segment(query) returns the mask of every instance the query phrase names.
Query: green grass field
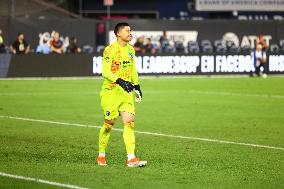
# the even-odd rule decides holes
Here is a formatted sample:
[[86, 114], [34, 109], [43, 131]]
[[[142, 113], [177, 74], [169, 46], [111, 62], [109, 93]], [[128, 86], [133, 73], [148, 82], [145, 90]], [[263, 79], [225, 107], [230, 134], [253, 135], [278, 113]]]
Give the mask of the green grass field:
[[[258, 78], [152, 78], [140, 79], [143, 92], [143, 103], [136, 105], [136, 130], [140, 131], [163, 134], [172, 136], [162, 136], [143, 133], [136, 133], [137, 146], [137, 156], [149, 162], [145, 168], [129, 168], [125, 166], [126, 154], [121, 131], [113, 130], [107, 151], [108, 167], [100, 167], [96, 166], [98, 128], [92, 127], [84, 127], [84, 125], [100, 126], [103, 119], [99, 96], [102, 80], [98, 79], [76, 80], [0, 80], [0, 172], [89, 188], [199, 188], [250, 188], [277, 189], [284, 188], [284, 77], [270, 77], [266, 79]], [[0, 189], [25, 188], [59, 188], [48, 184], [0, 176]], [[219, 140], [240, 143], [248, 143], [250, 146], [239, 144], [223, 143]], [[273, 148], [254, 147], [249, 144], [265, 145]], [[115, 127], [119, 129], [123, 128], [119, 118]], [[198, 137], [202, 139], [184, 138], [175, 136]], [[203, 139], [214, 139], [219, 141], [203, 141]], [[58, 124], [54, 122], [61, 122], [67, 124]], [[9, 118], [4, 116], [13, 116]]]

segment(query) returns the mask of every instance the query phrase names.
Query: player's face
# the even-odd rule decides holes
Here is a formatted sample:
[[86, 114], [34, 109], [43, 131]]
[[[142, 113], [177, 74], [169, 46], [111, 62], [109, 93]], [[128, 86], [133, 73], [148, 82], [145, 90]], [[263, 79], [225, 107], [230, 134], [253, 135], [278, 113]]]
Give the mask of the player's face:
[[117, 34], [118, 36], [119, 37], [124, 41], [128, 42], [132, 40], [132, 35], [131, 31], [132, 32], [130, 27], [128, 26], [124, 26], [126, 27], [121, 28]]

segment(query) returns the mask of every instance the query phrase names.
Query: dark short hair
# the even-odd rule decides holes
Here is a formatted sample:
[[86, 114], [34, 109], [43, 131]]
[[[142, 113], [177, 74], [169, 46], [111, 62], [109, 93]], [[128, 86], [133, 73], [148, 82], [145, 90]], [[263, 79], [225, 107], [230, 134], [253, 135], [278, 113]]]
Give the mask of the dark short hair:
[[114, 31], [115, 35], [117, 36], [118, 31], [126, 26], [130, 26], [128, 23], [124, 22], [116, 24]]
[[20, 35], [24, 35], [24, 34], [20, 32], [16, 35], [19, 37]]

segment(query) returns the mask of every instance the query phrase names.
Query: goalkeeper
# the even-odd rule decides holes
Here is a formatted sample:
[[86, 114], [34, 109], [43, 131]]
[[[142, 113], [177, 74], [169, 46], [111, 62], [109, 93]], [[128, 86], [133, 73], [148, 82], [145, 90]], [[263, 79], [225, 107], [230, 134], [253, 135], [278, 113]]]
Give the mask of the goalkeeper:
[[105, 155], [105, 153], [111, 131], [115, 123], [116, 118], [120, 115], [124, 126], [123, 137], [127, 153], [127, 161], [126, 165], [129, 167], [138, 167], [145, 166], [148, 162], [139, 160], [139, 158], [135, 157], [135, 146], [134, 123], [135, 110], [133, 96], [133, 92], [135, 96], [135, 101], [140, 103], [142, 99], [142, 94], [138, 80], [138, 75], [134, 61], [135, 55], [134, 48], [129, 43], [132, 38], [131, 29], [128, 23], [118, 23], [115, 27], [114, 32], [117, 38], [116, 42], [112, 43], [104, 49], [102, 64], [102, 68], [103, 84], [100, 95], [101, 99], [101, 105], [104, 112], [104, 123], [99, 134], [99, 154], [97, 160], [98, 165], [104, 166], [107, 165]]

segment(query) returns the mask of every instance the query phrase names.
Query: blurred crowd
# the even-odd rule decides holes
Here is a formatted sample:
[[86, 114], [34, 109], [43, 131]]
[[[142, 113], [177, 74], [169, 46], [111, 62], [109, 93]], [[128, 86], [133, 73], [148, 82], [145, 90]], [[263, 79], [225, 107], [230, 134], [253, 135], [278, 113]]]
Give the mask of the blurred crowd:
[[256, 48], [258, 44], [262, 45], [266, 52], [275, 53], [284, 52], [284, 39], [279, 41], [279, 44], [274, 44], [268, 45], [265, 41], [264, 37], [262, 35], [258, 35], [256, 40], [253, 45], [253, 49], [251, 44], [246, 44], [242, 46], [234, 42], [236, 41], [231, 40], [217, 39], [213, 41], [206, 39], [202, 39], [198, 41], [184, 41], [178, 40], [174, 41], [169, 39], [165, 30], [161, 36], [158, 41], [152, 41], [151, 38], [140, 36], [136, 38], [136, 42], [134, 43], [134, 47], [137, 53], [149, 53], [153, 54], [160, 53], [179, 53], [184, 54], [182, 53], [196, 54], [201, 53], [210, 54], [215, 53], [224, 54], [228, 53], [233, 54], [237, 54], [241, 53], [244, 54], [248, 54], [252, 52]]
[[63, 40], [59, 38], [61, 37], [60, 36], [59, 32], [55, 31], [53, 33], [52, 38], [48, 39], [44, 38], [43, 39], [36, 48], [35, 50], [32, 50], [30, 45], [25, 39], [25, 37], [23, 33], [19, 33], [18, 32], [17, 37], [13, 43], [9, 46], [4, 45], [4, 40], [2, 35], [2, 31], [0, 29], [0, 53], [4, 53], [23, 54], [27, 54], [31, 52], [34, 52], [40, 54], [48, 54], [53, 53], [53, 54], [74, 53], [79, 53], [82, 51], [81, 50], [77, 43], [77, 39], [74, 36], [68, 37], [68, 41], [67, 45], [64, 45]]
[[[141, 54], [176, 53], [187, 53], [191, 54], [204, 53], [208, 54], [215, 53], [243, 53], [247, 54], [251, 53], [255, 49], [252, 49], [250, 45], [240, 47], [240, 46], [232, 41], [216, 40], [212, 42], [212, 41], [204, 39], [199, 41], [177, 41], [169, 40], [166, 30], [161, 37], [155, 39], [154, 43], [151, 38], [143, 36], [139, 36], [135, 39], [134, 46], [136, 53]], [[10, 45], [5, 45], [3, 37], [1, 30], [0, 31], [0, 53], [26, 54], [30, 52], [41, 54], [52, 54], [79, 53], [84, 52], [88, 53], [92, 53], [94, 48], [88, 45], [83, 46], [82, 49], [78, 46], [77, 38], [73, 36], [66, 37], [65, 39], [56, 31], [54, 31], [46, 37], [47, 36], [40, 36], [40, 40], [38, 46], [32, 49], [28, 41], [27, 42], [23, 33], [18, 33], [17, 37], [14, 42]], [[256, 49], [257, 44], [261, 44], [267, 53], [268, 52], [273, 53], [284, 52], [284, 40], [279, 44], [281, 45], [271, 44], [269, 47], [266, 43], [263, 36], [259, 35], [256, 42], [255, 47]], [[100, 46], [96, 48], [96, 52], [102, 52], [105, 46]]]

